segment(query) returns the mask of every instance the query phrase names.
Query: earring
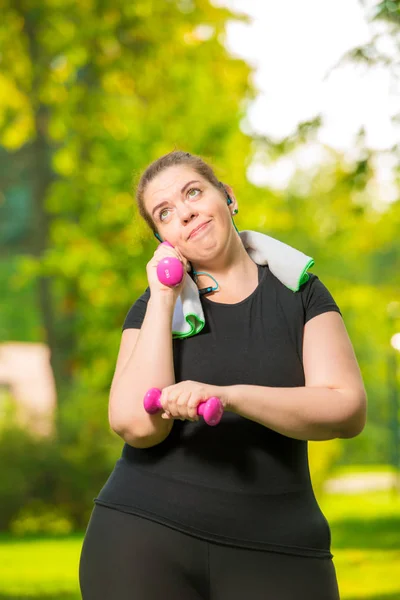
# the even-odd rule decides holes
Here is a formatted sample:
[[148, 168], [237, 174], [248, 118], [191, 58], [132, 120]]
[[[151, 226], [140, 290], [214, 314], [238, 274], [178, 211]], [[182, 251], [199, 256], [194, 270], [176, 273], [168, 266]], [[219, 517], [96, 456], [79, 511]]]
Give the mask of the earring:
[[233, 215], [236, 215], [238, 213], [238, 209], [234, 209], [233, 211]]

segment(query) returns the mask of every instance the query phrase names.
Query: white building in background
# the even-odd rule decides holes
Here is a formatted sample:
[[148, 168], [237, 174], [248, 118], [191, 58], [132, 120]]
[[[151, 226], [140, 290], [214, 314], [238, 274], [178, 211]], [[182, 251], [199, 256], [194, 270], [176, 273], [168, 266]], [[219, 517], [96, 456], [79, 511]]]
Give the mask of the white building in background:
[[1, 416], [4, 416], [4, 405], [5, 399], [9, 394], [16, 403], [18, 421], [33, 432], [42, 435], [49, 435], [53, 429], [53, 420], [56, 403], [56, 391], [55, 382], [50, 362], [50, 350], [45, 344], [25, 342], [5, 342], [0, 344], [0, 408]]

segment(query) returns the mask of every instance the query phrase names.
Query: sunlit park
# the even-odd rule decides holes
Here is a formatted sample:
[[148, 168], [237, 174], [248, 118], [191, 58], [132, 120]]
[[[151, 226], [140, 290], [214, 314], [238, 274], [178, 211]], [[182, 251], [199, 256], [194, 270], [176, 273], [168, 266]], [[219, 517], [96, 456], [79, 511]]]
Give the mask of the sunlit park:
[[123, 323], [129, 309], [148, 287], [146, 267], [158, 244], [135, 203], [135, 185], [148, 163], [178, 148], [204, 158], [234, 191], [240, 209], [234, 221], [239, 231], [254, 230], [286, 243], [315, 259], [310, 269], [328, 288], [340, 309], [361, 371], [368, 399], [368, 417], [363, 431], [354, 437], [308, 442], [310, 473], [316, 498], [330, 526], [333, 559], [342, 600], [400, 600], [400, 0], [285, 1], [259, 0], [2, 0], [0, 24], [0, 446], [0, 600], [77, 600], [81, 598], [78, 575], [79, 556], [94, 500], [119, 459], [124, 442], [109, 426], [108, 402]]

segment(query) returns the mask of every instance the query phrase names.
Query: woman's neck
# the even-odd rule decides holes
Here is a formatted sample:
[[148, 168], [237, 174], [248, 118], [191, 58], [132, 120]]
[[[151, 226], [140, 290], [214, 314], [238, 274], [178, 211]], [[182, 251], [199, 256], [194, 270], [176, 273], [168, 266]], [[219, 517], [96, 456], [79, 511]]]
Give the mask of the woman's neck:
[[[239, 291], [240, 294], [247, 289], [254, 287], [254, 282], [258, 283], [258, 270], [257, 265], [250, 257], [243, 246], [243, 252], [235, 262], [218, 268], [207, 267], [201, 268], [194, 268], [194, 271], [203, 271], [213, 277], [218, 282], [218, 290], [212, 293], [212, 296], [217, 295], [235, 297]], [[196, 286], [200, 289], [207, 287], [214, 287], [215, 283], [208, 275], [200, 274], [195, 277]]]

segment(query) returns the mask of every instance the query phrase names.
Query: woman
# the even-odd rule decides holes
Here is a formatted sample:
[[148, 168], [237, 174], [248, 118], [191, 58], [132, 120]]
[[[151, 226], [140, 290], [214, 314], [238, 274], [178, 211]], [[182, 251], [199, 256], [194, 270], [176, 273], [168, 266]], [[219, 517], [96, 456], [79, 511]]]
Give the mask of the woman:
[[[149, 166], [140, 180], [137, 192], [139, 212], [160, 241], [168, 240], [172, 247], [160, 243], [147, 267], [149, 287], [131, 307], [124, 322], [120, 348], [110, 394], [109, 417], [111, 427], [125, 442], [122, 455], [96, 500], [85, 537], [80, 562], [80, 582], [83, 600], [153, 600], [167, 597], [176, 599], [250, 600], [338, 600], [339, 593], [330, 546], [330, 528], [315, 499], [308, 469], [307, 441], [354, 437], [363, 430], [366, 418], [366, 396], [361, 374], [339, 310], [329, 291], [313, 273], [295, 294], [273, 275], [267, 265], [257, 265], [248, 254], [231, 220], [238, 207], [232, 188], [219, 182], [210, 166], [197, 156], [176, 151], [162, 157]], [[200, 333], [184, 339], [173, 339], [171, 332], [174, 307], [187, 278], [195, 275], [206, 323]], [[186, 268], [182, 282], [174, 288], [161, 285], [156, 274], [157, 263], [164, 257], [178, 257]], [[197, 414], [196, 405], [213, 395], [219, 397], [225, 409], [219, 425], [210, 428]], [[144, 412], [143, 397], [152, 386], [162, 389], [162, 412], [153, 415]], [[210, 289], [210, 276], [218, 285]]]

